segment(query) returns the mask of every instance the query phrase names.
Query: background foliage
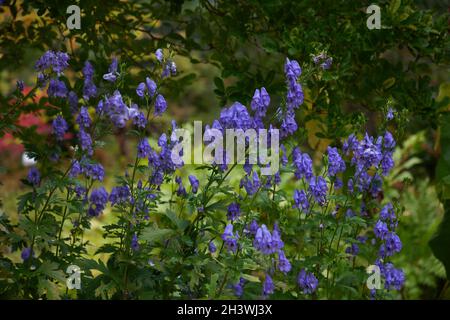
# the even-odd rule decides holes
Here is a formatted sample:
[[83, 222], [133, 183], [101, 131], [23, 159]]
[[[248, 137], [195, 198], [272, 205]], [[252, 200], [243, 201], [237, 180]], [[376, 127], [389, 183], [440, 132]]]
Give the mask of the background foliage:
[[[80, 70], [88, 57], [99, 70], [107, 70], [111, 56], [117, 56], [127, 68], [122, 90], [125, 94], [132, 95], [138, 82], [153, 71], [151, 54], [159, 47], [171, 47], [179, 68], [179, 75], [169, 80], [165, 89], [172, 98], [179, 97], [171, 111], [176, 120], [201, 119], [209, 121], [217, 116], [221, 107], [237, 100], [248, 105], [255, 88], [263, 86], [279, 101], [284, 89], [284, 80], [278, 71], [287, 55], [301, 62], [311, 62], [312, 55], [324, 52], [334, 59], [332, 68], [326, 73], [317, 68], [304, 69], [305, 104], [308, 108], [297, 112], [302, 125], [295, 137], [313, 152], [323, 152], [327, 145], [363, 127], [374, 134], [390, 106], [396, 110], [395, 124], [392, 129], [400, 143], [405, 141], [400, 152], [399, 177], [390, 184], [405, 209], [400, 234], [407, 246], [399, 259], [405, 267], [408, 281], [403, 296], [407, 298], [432, 298], [445, 295], [444, 268], [450, 274], [450, 257], [448, 251], [450, 232], [448, 207], [450, 175], [448, 108], [449, 104], [448, 63], [449, 54], [448, 15], [445, 1], [377, 1], [382, 13], [382, 30], [368, 30], [366, 25], [368, 1], [290, 1], [286, 0], [192, 1], [79, 1], [83, 16], [81, 30], [66, 30], [66, 7], [78, 1], [15, 1], [5, 0], [0, 8], [0, 134], [11, 133], [16, 137], [32, 135], [34, 128], [24, 128], [17, 122], [21, 114], [43, 110], [43, 118], [54, 115], [46, 98], [32, 100], [33, 92], [21, 108], [12, 108], [14, 95], [11, 89], [17, 79], [24, 79], [26, 84], [35, 83], [28, 66], [48, 48], [70, 52], [72, 69]], [[3, 153], [1, 158], [3, 169], [1, 192], [6, 214], [12, 215], [16, 208], [11, 196], [20, 187], [9, 181], [25, 174]], [[118, 132], [119, 150], [114, 150], [124, 164], [130, 157], [123, 133]], [[168, 119], [164, 118], [151, 128], [158, 133], [168, 126]], [[109, 169], [112, 173], [120, 167], [109, 159]], [[446, 214], [438, 234], [434, 236], [444, 210]], [[428, 243], [430, 238], [433, 255], [444, 263], [445, 268], [432, 256]], [[41, 272], [53, 272], [50, 265]]]

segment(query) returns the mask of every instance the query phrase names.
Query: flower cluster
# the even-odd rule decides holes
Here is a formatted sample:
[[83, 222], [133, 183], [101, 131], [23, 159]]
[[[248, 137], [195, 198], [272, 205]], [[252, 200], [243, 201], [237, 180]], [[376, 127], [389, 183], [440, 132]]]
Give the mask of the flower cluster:
[[[172, 132], [159, 134], [156, 147], [151, 147], [147, 128], [152, 110], [155, 117], [161, 116], [167, 109], [167, 102], [161, 92], [165, 77], [176, 74], [176, 64], [159, 49], [155, 53], [157, 67], [162, 73], [154, 80], [148, 77], [136, 86], [137, 104], [119, 91], [121, 79], [118, 61], [115, 57], [103, 78], [107, 83], [95, 86], [93, 65], [87, 60], [82, 71], [84, 82], [82, 90], [83, 104], [79, 109], [77, 92], [66, 87], [70, 82], [58, 78], [67, 67], [69, 58], [63, 53], [47, 52], [35, 66], [42, 73], [40, 84], [49, 80], [48, 96], [65, 99], [76, 124], [76, 141], [67, 172], [67, 209], [81, 211], [80, 218], [74, 220], [73, 241], [89, 219], [100, 216], [109, 202], [113, 212], [119, 215], [119, 222], [106, 228], [115, 239], [121, 260], [136, 262], [133, 269], [145, 263], [174, 273], [173, 282], [185, 292], [194, 292], [196, 284], [183, 287], [180, 267], [189, 261], [191, 253], [212, 261], [194, 267], [200, 276], [216, 273], [218, 264], [226, 270], [219, 292], [230, 287], [239, 298], [256, 285], [246, 281], [260, 275], [258, 293], [265, 297], [276, 293], [280, 282], [289, 283], [300, 294], [317, 296], [333, 285], [341, 270], [348, 270], [348, 261], [353, 261], [352, 267], [368, 259], [355, 259], [371, 246], [377, 251], [376, 265], [380, 267], [386, 290], [400, 290], [405, 278], [402, 270], [395, 268], [389, 258], [401, 250], [402, 244], [396, 232], [398, 221], [393, 204], [387, 203], [380, 210], [383, 179], [394, 168], [393, 154], [396, 143], [391, 133], [387, 131], [380, 137], [350, 135], [339, 149], [339, 141], [327, 147], [321, 165], [317, 157], [310, 156], [304, 147], [295, 144], [295, 139], [287, 139], [298, 129], [294, 114], [304, 101], [303, 87], [299, 82], [302, 70], [298, 61], [286, 59], [284, 69], [287, 90], [286, 98], [270, 120], [266, 119], [272, 99], [264, 86], [255, 90], [249, 108], [237, 101], [223, 108], [218, 119], [205, 128], [205, 141], [214, 144], [212, 129], [225, 133], [227, 129], [267, 129], [273, 137], [278, 126], [281, 133], [281, 170], [270, 175], [263, 175], [266, 164], [245, 162], [238, 186], [226, 186], [225, 179], [233, 169], [225, 150], [215, 150], [215, 163], [197, 169], [210, 171], [210, 180], [203, 186], [198, 178], [205, 175], [187, 175], [188, 185], [184, 186], [179, 170], [184, 164], [174, 160], [172, 152], [178, 141], [174, 133], [177, 124], [172, 120]], [[134, 126], [133, 133], [136, 137], [135, 164], [129, 166], [109, 193], [100, 183], [106, 177], [103, 166], [93, 160], [94, 152], [99, 145], [99, 132]], [[59, 114], [52, 121], [53, 142], [59, 147], [74, 122]], [[39, 190], [47, 179], [33, 166], [26, 177], [34, 192]], [[330, 68], [332, 59], [322, 55], [313, 61], [324, 69]], [[24, 262], [33, 256], [33, 244], [23, 248], [21, 255]], [[293, 189], [283, 188], [286, 181], [293, 182]], [[334, 265], [322, 263], [326, 259], [340, 265], [333, 270]], [[162, 261], [163, 257], [174, 253], [171, 261]], [[172, 182], [172, 195], [164, 184]], [[159, 205], [165, 206], [165, 214], [159, 214]], [[246, 152], [251, 141], [247, 136], [245, 143]], [[125, 279], [134, 270], [125, 270]], [[223, 232], [216, 227], [223, 224]], [[236, 263], [242, 257], [245, 263]], [[60, 230], [65, 226], [63, 217]], [[215, 267], [204, 272], [211, 264]], [[53, 71], [58, 76], [50, 78]]]

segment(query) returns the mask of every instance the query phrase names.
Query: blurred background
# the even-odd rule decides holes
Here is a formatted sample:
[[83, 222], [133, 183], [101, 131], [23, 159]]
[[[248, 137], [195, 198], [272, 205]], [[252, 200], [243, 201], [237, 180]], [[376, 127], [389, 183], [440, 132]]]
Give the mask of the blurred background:
[[[447, 278], [450, 274], [450, 217], [448, 201], [450, 197], [450, 126], [449, 105], [450, 93], [449, 70], [449, 1], [432, 0], [424, 1], [393, 0], [377, 1], [381, 9], [381, 30], [369, 30], [365, 24], [369, 15], [365, 10], [370, 3], [366, 1], [323, 1], [252, 0], [96, 1], [38, 1], [2, 0], [0, 5], [0, 213], [13, 218], [17, 215], [16, 197], [26, 189], [21, 181], [32, 161], [27, 158], [20, 137], [30, 126], [36, 128], [36, 134], [48, 135], [51, 104], [46, 97], [45, 91], [39, 92], [19, 110], [9, 110], [18, 79], [25, 82], [25, 96], [36, 84], [35, 61], [48, 49], [69, 52], [71, 68], [80, 72], [85, 60], [91, 60], [96, 71], [94, 79], [99, 80], [106, 71], [112, 57], [117, 57], [127, 70], [123, 93], [133, 98], [137, 84], [153, 74], [151, 56], [158, 47], [172, 52], [177, 66], [177, 76], [170, 80], [164, 92], [169, 105], [168, 114], [153, 124], [148, 135], [155, 140], [169, 126], [172, 118], [187, 125], [196, 119], [210, 124], [220, 113], [221, 108], [235, 101], [248, 105], [255, 89], [264, 86], [272, 97], [272, 105], [276, 107], [284, 91], [283, 63], [286, 57], [299, 61], [303, 69], [302, 84], [305, 90], [305, 103], [297, 116], [299, 128], [295, 138], [303, 149], [318, 158], [330, 143], [337, 143], [353, 132], [367, 131], [371, 134], [377, 133], [389, 108], [395, 111], [395, 119], [388, 129], [395, 134], [398, 144], [395, 155], [396, 166], [385, 187], [386, 196], [396, 199], [403, 210], [398, 231], [404, 247], [394, 262], [406, 272], [406, 284], [400, 294], [403, 299], [430, 299], [450, 297]], [[96, 156], [106, 169], [107, 185], [112, 185], [114, 173], [120, 173], [133, 156], [134, 142], [119, 131]], [[81, 8], [81, 29], [67, 29], [67, 7], [74, 4]], [[312, 57], [321, 53], [333, 58], [333, 64], [326, 74], [313, 66]], [[94, 244], [104, 219], [110, 219], [106, 213], [93, 227], [88, 236]], [[0, 255], [10, 253], [0, 244]]]

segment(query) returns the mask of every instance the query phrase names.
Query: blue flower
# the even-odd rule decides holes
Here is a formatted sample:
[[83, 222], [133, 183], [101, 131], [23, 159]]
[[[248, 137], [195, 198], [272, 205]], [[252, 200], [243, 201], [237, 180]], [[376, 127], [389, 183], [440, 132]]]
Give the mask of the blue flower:
[[288, 111], [282, 121], [280, 129], [280, 138], [285, 138], [291, 135], [298, 130], [298, 126], [295, 120], [295, 113], [293, 112]]
[[331, 67], [333, 60], [333, 58], [332, 57], [328, 57], [320, 66], [321, 66], [323, 70], [327, 70]]
[[235, 284], [231, 286], [234, 290], [234, 292], [237, 297], [241, 297], [243, 295], [244, 289], [245, 279], [241, 277], [238, 283]]
[[130, 112], [133, 116], [136, 112], [135, 108], [131, 108], [134, 110], [130, 110], [124, 102], [121, 94], [117, 89], [112, 96], [106, 98], [104, 102], [100, 107], [100, 103], [97, 107], [97, 112], [99, 113], [106, 112], [110, 119], [117, 128], [123, 128], [130, 117]]
[[270, 274], [266, 274], [265, 279], [263, 286], [263, 295], [266, 296], [267, 296], [273, 293], [275, 288], [272, 278], [268, 275]]
[[255, 90], [253, 98], [251, 104], [251, 109], [255, 112], [255, 116], [261, 118], [262, 118], [266, 115], [267, 109], [270, 103], [270, 97], [264, 87], [262, 87], [261, 90], [257, 89]]
[[302, 72], [302, 70], [299, 64], [296, 60], [290, 60], [287, 58], [286, 57], [285, 68], [285, 75], [289, 82], [295, 82]]
[[117, 72], [118, 66], [118, 62], [117, 58], [113, 58], [111, 65], [109, 66], [108, 73], [103, 75], [103, 79], [110, 82], [115, 82], [119, 73]]
[[297, 146], [293, 151], [293, 163], [296, 169], [295, 172], [295, 177], [298, 179], [306, 178], [307, 179], [311, 179], [313, 176], [312, 161], [310, 157], [307, 153], [301, 153], [300, 149]]
[[60, 115], [59, 115], [53, 120], [52, 125], [53, 133], [58, 141], [62, 141], [64, 137], [64, 135], [68, 129], [68, 127], [67, 123], [64, 118]]
[[145, 116], [142, 112], [138, 112], [134, 115], [133, 119], [133, 123], [137, 128], [141, 129], [145, 129], [145, 128], [147, 124], [147, 120]]
[[92, 122], [90, 118], [89, 113], [87, 108], [83, 106], [84, 107], [81, 107], [79, 114], [76, 120], [80, 127], [87, 128], [89, 128]]
[[28, 182], [35, 186], [39, 185], [41, 179], [39, 170], [35, 167], [31, 167], [28, 173], [27, 178]]
[[131, 247], [133, 251], [138, 251], [139, 249], [139, 244], [137, 234], [135, 234], [132, 236], [131, 243]]
[[69, 173], [69, 177], [73, 178], [78, 176], [78, 175], [82, 173], [82, 167], [79, 161], [78, 160], [74, 160], [72, 163]]
[[317, 288], [318, 284], [318, 280], [313, 273], [307, 272], [303, 269], [302, 269], [298, 275], [297, 281], [299, 286], [303, 291], [304, 294], [311, 294], [315, 292]]
[[294, 189], [294, 208], [300, 208], [304, 210], [308, 210], [309, 208], [309, 203], [308, 201], [306, 192], [303, 190], [300, 191], [296, 189], [295, 191]]
[[161, 94], [158, 94], [156, 98], [155, 105], [155, 113], [154, 111], [155, 116], [159, 116], [163, 113], [164, 113], [167, 108], [167, 104], [165, 99], [164, 98]]
[[381, 146], [373, 141], [373, 137], [369, 137], [366, 132], [364, 139], [358, 144], [354, 148], [354, 154], [352, 159], [352, 163], [356, 164], [358, 172], [363, 170], [368, 169], [373, 166], [377, 167], [382, 157]]
[[227, 213], [227, 219], [231, 221], [233, 221], [237, 219], [239, 217], [240, 213], [240, 206], [238, 203], [234, 202], [228, 206]]
[[265, 254], [271, 254], [282, 248], [283, 248], [284, 244], [280, 237], [279, 231], [275, 225], [272, 235], [267, 228], [265, 224], [262, 224], [257, 230], [253, 243], [254, 247], [258, 250]]
[[92, 190], [91, 195], [89, 199], [90, 203], [88, 211], [89, 216], [96, 216], [100, 215], [105, 208], [108, 200], [108, 194], [104, 188], [105, 187], [99, 187], [101, 188], [94, 189]]
[[210, 241], [208, 247], [208, 248], [211, 253], [215, 253], [217, 249], [213, 241]]
[[229, 251], [235, 252], [237, 250], [238, 246], [237, 241], [238, 237], [237, 232], [235, 236], [233, 233], [233, 226], [230, 224], [228, 224], [225, 229], [224, 232], [221, 237], [225, 244], [225, 245]]
[[278, 253], [278, 262], [277, 266], [280, 271], [286, 273], [290, 271], [291, 269], [291, 265], [289, 261], [286, 257], [284, 251], [280, 250]]
[[341, 157], [336, 147], [329, 147], [327, 148], [328, 158], [328, 172], [329, 176], [335, 176], [337, 173], [345, 171], [346, 167], [345, 163]]
[[18, 80], [16, 83], [17, 90], [21, 92], [25, 89], [24, 88], [25, 85], [23, 80]]
[[309, 181], [309, 190], [313, 196], [316, 202], [321, 206], [325, 204], [326, 198], [327, 193], [328, 189], [326, 181], [322, 176], [317, 176], [319, 177], [312, 177]]
[[285, 167], [288, 163], [288, 158], [286, 149], [284, 145], [282, 144], [280, 144], [280, 150], [282, 151], [281, 162], [282, 166]]
[[400, 290], [404, 284], [405, 278], [404, 272], [400, 269], [396, 269], [392, 263], [386, 263], [383, 268], [383, 272], [382, 273], [384, 277], [385, 281], [385, 287], [388, 291], [389, 290], [393, 289]]
[[188, 178], [192, 188], [192, 191], [194, 194], [197, 193], [199, 186], [199, 180], [193, 175], [189, 175], [189, 177]]
[[153, 97], [156, 92], [157, 88], [157, 86], [155, 82], [151, 79], [148, 77], [147, 76], [145, 84], [144, 82], [139, 83], [139, 84], [136, 90], [137, 95], [142, 98], [143, 97], [144, 97], [146, 92], [148, 92], [148, 96], [151, 97]]
[[242, 180], [241, 178], [240, 186], [245, 188], [246, 191], [248, 195], [254, 195], [259, 189], [261, 185], [260, 186], [260, 181], [258, 175], [256, 171], [254, 171], [251, 177], [251, 180], [247, 174]]
[[53, 71], [59, 75], [69, 66], [68, 62], [70, 58], [67, 53], [63, 52], [57, 52], [49, 50], [44, 55], [39, 58], [35, 65], [36, 70], [43, 72], [48, 69], [52, 68]]
[[78, 135], [78, 139], [82, 150], [86, 152], [89, 156], [92, 156], [93, 153], [92, 142], [91, 136], [85, 131], [83, 127], [80, 127], [80, 129]]
[[160, 63], [162, 63], [164, 58], [162, 48], [161, 50], [160, 48], [156, 50], [155, 55], [157, 59]]
[[181, 177], [176, 176], [175, 181], [178, 185], [177, 194], [179, 196], [185, 196], [187, 194], [186, 190], [183, 185], [182, 182], [182, 181]]
[[220, 126], [224, 129], [239, 129], [246, 130], [253, 127], [254, 122], [248, 112], [247, 108], [240, 103], [235, 101], [229, 108], [224, 108], [221, 112], [219, 120]]
[[68, 90], [64, 82], [56, 79], [51, 79], [47, 91], [48, 96], [51, 97], [65, 98], [68, 94]]
[[383, 221], [387, 221], [394, 222], [396, 219], [396, 217], [394, 209], [392, 203], [389, 203], [385, 205], [380, 212], [380, 219]]
[[386, 223], [382, 221], [378, 220], [374, 228], [374, 233], [377, 238], [381, 240], [384, 240], [386, 237], [389, 231]]
[[152, 150], [148, 141], [147, 138], [144, 138], [139, 141], [137, 149], [137, 154], [139, 158], [145, 158], [149, 156]]
[[32, 255], [32, 251], [31, 247], [27, 247], [23, 249], [21, 253], [21, 257], [23, 261], [25, 261], [29, 259]]
[[94, 180], [103, 181], [104, 177], [104, 169], [102, 165], [100, 164], [87, 164], [83, 167], [83, 171], [87, 178], [90, 178]]
[[117, 204], [122, 204], [128, 202], [131, 198], [131, 194], [130, 190], [128, 186], [118, 186], [113, 188], [109, 196], [109, 201], [110, 201], [112, 206], [113, 206]]
[[389, 107], [386, 115], [386, 120], [390, 121], [391, 120], [395, 117], [394, 116], [395, 110], [391, 107]]
[[144, 97], [146, 89], [145, 83], [141, 82], [142, 83], [139, 83], [136, 89], [136, 92], [138, 96], [142, 98], [143, 97]]
[[78, 98], [77, 94], [73, 91], [70, 91], [68, 94], [68, 102], [70, 109], [71, 113], [74, 114], [78, 111]]
[[89, 98], [94, 97], [97, 95], [97, 88], [94, 83], [93, 81], [94, 69], [90, 62], [86, 61], [84, 66], [82, 70], [84, 77], [83, 93], [83, 97], [87, 100], [89, 100]]
[[298, 108], [302, 103], [303, 105], [304, 97], [304, 93], [301, 84], [294, 82], [289, 85], [286, 99], [287, 105], [288, 110], [292, 112], [294, 108], [295, 109]]
[[402, 243], [398, 235], [393, 232], [388, 232], [384, 240], [386, 241], [380, 247], [379, 255], [383, 258], [391, 256], [401, 251], [402, 247]]
[[345, 251], [348, 254], [355, 256], [359, 253], [359, 248], [358, 244], [354, 243], [352, 244], [350, 245], [352, 246], [347, 247]]

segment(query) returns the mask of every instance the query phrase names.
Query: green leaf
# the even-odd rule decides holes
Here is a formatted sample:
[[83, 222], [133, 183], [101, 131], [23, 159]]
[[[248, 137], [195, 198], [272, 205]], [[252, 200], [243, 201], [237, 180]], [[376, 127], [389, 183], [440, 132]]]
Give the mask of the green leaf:
[[450, 226], [450, 201], [446, 201], [444, 204], [445, 212], [444, 218], [439, 227], [437, 234], [430, 240], [429, 244], [435, 257], [441, 261], [444, 265], [446, 271], [447, 279], [450, 279]]
[[159, 229], [159, 228], [155, 226], [151, 226], [144, 229], [141, 236], [141, 239], [150, 243], [157, 242], [170, 238], [170, 236], [174, 234], [174, 231], [170, 229]]
[[242, 277], [246, 280], [251, 281], [249, 282], [260, 283], [260, 279], [258, 277], [246, 274], [243, 274]]
[[59, 293], [58, 286], [54, 283], [49, 280], [40, 278], [38, 282], [38, 291], [40, 295], [46, 295], [47, 299], [52, 300], [60, 300], [60, 295]]
[[397, 12], [401, 5], [401, 0], [392, 0], [390, 3], [390, 4], [388, 9], [391, 14], [395, 14]]
[[65, 273], [61, 270], [58, 270], [58, 264], [55, 262], [53, 262], [46, 261], [38, 268], [37, 272], [64, 283], [66, 282], [66, 277]]

